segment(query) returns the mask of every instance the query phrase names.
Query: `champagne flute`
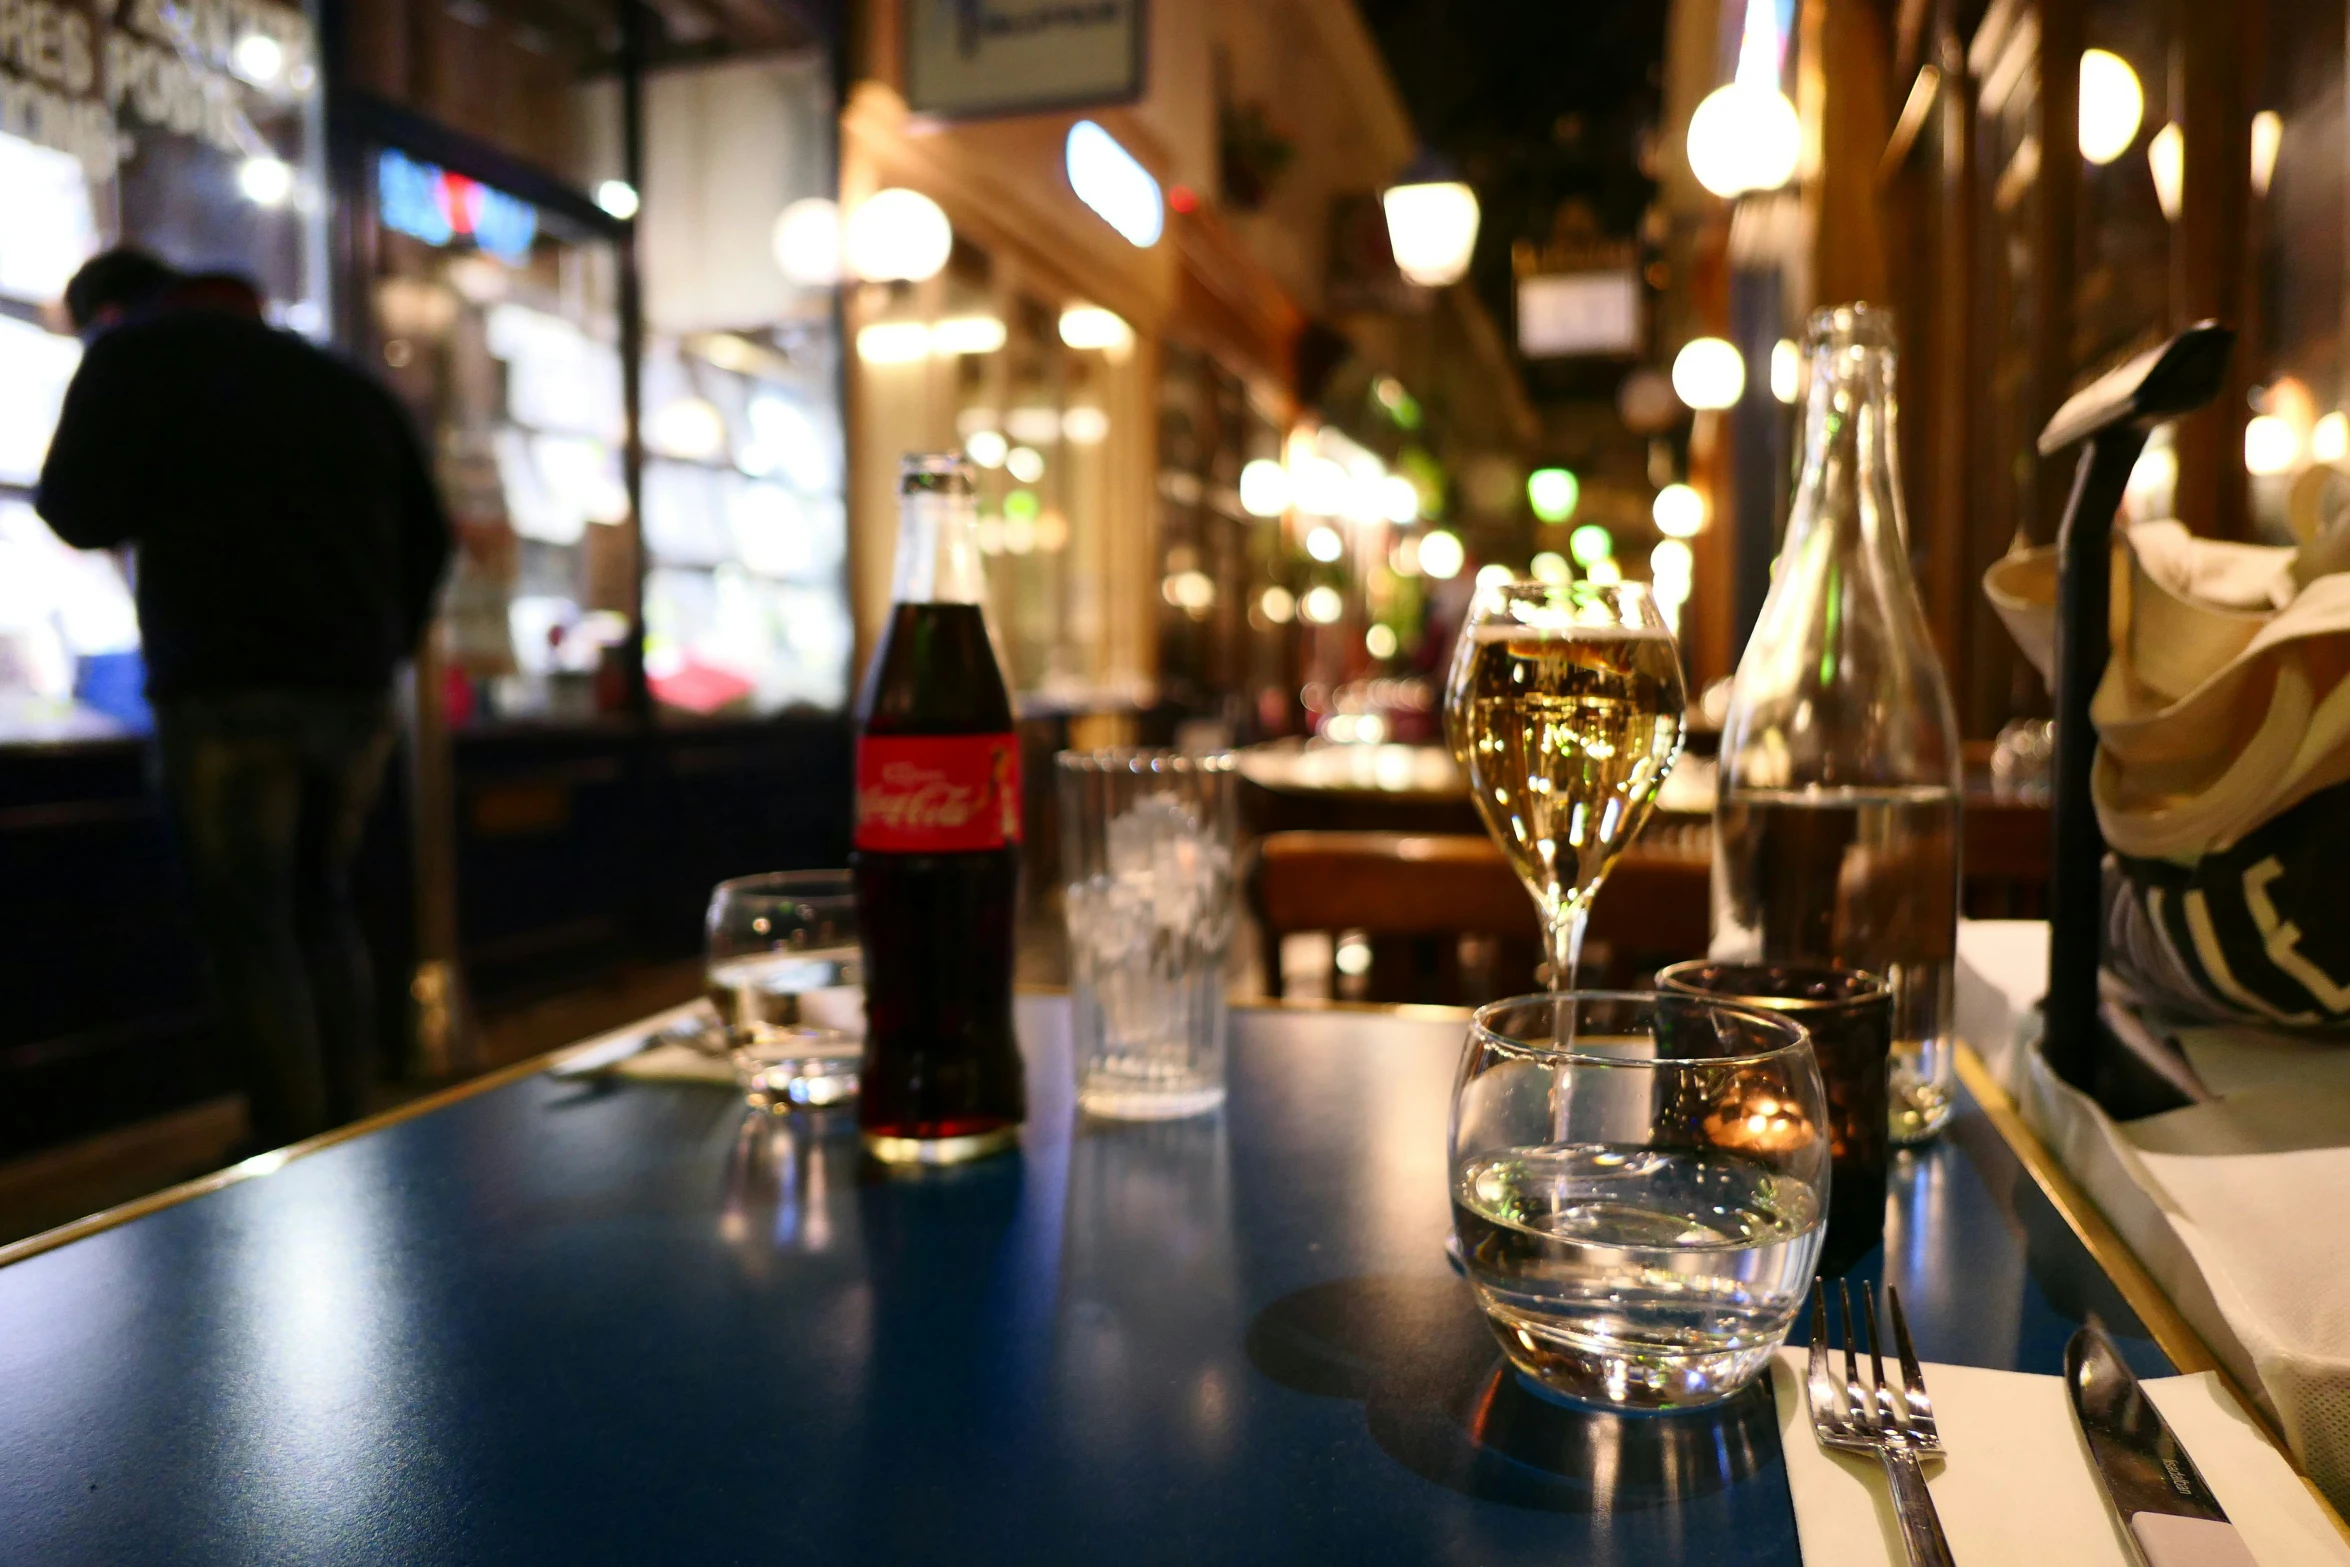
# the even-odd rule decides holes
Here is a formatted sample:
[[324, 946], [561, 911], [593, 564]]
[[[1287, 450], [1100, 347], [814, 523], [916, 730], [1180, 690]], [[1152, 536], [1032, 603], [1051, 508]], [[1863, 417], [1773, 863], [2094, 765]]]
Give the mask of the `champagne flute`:
[[1552, 990], [1572, 990], [1589, 907], [1613, 861], [1642, 825], [1683, 744], [1685, 695], [1677, 646], [1648, 589], [1640, 583], [1516, 582], [1480, 591], [1455, 645], [1445, 698], [1447, 733], [1480, 814], [1536, 903], [1546, 934]]

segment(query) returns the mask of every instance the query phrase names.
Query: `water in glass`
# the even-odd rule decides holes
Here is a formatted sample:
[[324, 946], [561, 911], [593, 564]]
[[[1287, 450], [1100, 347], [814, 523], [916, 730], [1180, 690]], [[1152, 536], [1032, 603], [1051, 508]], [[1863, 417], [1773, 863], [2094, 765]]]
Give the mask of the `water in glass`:
[[1819, 1257], [1830, 1183], [1830, 1127], [1821, 1080], [1805, 1031], [1788, 1018], [1681, 994], [1580, 992], [1499, 1001], [1476, 1014], [1453, 1103], [1450, 1168], [1454, 1229], [1465, 1271], [1503, 1351], [1528, 1381], [1546, 1393], [1621, 1410], [1696, 1407], [1726, 1398], [1757, 1376], [1790, 1327]]

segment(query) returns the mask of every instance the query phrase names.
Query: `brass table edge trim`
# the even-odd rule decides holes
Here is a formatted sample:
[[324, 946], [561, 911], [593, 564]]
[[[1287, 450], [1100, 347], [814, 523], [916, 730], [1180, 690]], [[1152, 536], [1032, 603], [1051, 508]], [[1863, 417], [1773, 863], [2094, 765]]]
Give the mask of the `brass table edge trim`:
[[1995, 1080], [1972, 1047], [1962, 1042], [1955, 1051], [1956, 1074], [2028, 1174], [2182, 1375], [2211, 1371], [2223, 1388], [2294, 1473], [2345, 1543], [2350, 1543], [2350, 1525], [2302, 1469], [2265, 1411], [2249, 1396], [2195, 1328], [2184, 1317], [2091, 1198], [2068, 1174], [2024, 1120], [2007, 1090]]
[[578, 1041], [466, 1080], [320, 1134], [32, 1235], [0, 1247], [0, 1269], [180, 1204], [250, 1180], [264, 1178], [300, 1158], [541, 1073], [580, 1047]]

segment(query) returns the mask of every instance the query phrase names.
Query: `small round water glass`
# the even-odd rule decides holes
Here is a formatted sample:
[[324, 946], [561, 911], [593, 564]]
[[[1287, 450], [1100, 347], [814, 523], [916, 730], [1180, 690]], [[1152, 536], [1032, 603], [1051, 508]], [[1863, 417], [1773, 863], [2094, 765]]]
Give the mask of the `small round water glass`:
[[725, 881], [714, 888], [707, 916], [706, 992], [725, 1029], [738, 1082], [754, 1107], [777, 1110], [836, 1103], [855, 1095], [864, 1039], [864, 1000], [853, 888], [849, 872], [825, 870], [760, 875]]
[[1655, 993], [1578, 992], [1510, 998], [1476, 1012], [1453, 1097], [1449, 1159], [1455, 1234], [1473, 1291], [1507, 1357], [1538, 1392], [1617, 1411], [1659, 1411], [1717, 1404], [1757, 1377], [1787, 1334], [1816, 1268], [1830, 1188], [1830, 1143], [1823, 1085], [1804, 1029], [1789, 1019], [1702, 998]]

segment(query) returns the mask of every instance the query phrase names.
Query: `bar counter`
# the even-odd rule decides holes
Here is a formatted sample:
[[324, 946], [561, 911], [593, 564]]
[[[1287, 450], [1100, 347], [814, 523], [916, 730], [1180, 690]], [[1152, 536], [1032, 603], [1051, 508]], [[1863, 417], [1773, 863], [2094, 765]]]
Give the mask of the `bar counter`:
[[[1229, 1105], [1189, 1123], [1081, 1124], [1073, 1113], [1064, 998], [1020, 999], [1033, 1111], [1022, 1152], [963, 1169], [890, 1179], [861, 1168], [853, 1125], [747, 1114], [734, 1094], [702, 1086], [546, 1075], [540, 1061], [0, 1253], [0, 1563], [946, 1562], [1741, 1563], [1795, 1564], [1795, 1528], [1767, 1385], [1708, 1415], [1632, 1419], [1569, 1413], [1519, 1388], [1446, 1257], [1445, 1116], [1465, 1015], [1436, 1009], [1243, 1008], [1236, 1013]], [[1981, 1074], [1974, 1073], [1952, 1134], [1895, 1166], [1885, 1246], [1852, 1275], [1900, 1282], [1924, 1358], [2052, 1373], [2085, 1311], [2104, 1316], [2143, 1375], [2210, 1363], [2045, 1166]]]

